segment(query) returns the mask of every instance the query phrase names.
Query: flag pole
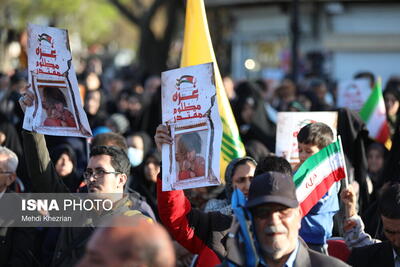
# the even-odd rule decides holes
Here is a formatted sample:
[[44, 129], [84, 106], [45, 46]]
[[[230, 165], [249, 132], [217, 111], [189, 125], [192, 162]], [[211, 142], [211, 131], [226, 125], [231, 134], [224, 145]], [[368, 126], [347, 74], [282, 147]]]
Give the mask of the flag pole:
[[[340, 146], [341, 151], [341, 155], [343, 159], [344, 168], [345, 176], [345, 189], [349, 188], [349, 183], [347, 171], [346, 163], [344, 155], [342, 143], [340, 134], [339, 136], [338, 134], [338, 138]], [[345, 218], [349, 218], [350, 216], [350, 212], [349, 208], [345, 205], [344, 208], [344, 214]]]
[[349, 187], [349, 183], [347, 171], [346, 162], [344, 155], [342, 143], [340, 134], [339, 136], [338, 134], [338, 138], [341, 150], [341, 155], [343, 159], [344, 168], [345, 178], [345, 188], [348, 188]]

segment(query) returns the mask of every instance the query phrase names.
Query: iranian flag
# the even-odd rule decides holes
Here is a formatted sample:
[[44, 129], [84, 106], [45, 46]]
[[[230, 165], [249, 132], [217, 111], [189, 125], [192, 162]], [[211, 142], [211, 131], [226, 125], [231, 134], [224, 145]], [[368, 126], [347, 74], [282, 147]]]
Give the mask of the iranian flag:
[[322, 149], [317, 153], [307, 159], [300, 167], [294, 176], [294, 181], [296, 188], [296, 194], [304, 217], [310, 210], [328, 191], [334, 183], [346, 177], [344, 158], [341, 147], [340, 141], [338, 140]]
[[381, 81], [382, 80], [378, 79], [374, 88], [371, 93], [369, 97], [360, 111], [360, 116], [367, 125], [369, 132], [370, 137], [378, 142], [384, 144], [389, 150], [391, 146], [390, 134], [389, 129], [386, 118], [386, 113], [384, 101], [382, 93], [381, 85]]

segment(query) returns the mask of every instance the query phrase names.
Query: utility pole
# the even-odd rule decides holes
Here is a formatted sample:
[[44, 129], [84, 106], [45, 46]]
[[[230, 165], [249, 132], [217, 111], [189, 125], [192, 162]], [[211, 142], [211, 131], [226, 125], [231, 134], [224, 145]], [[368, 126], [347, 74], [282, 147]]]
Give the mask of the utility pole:
[[299, 73], [298, 62], [298, 53], [300, 33], [299, 18], [299, 0], [292, 0], [291, 3], [291, 17], [290, 21], [291, 39], [291, 75], [293, 82], [297, 85]]

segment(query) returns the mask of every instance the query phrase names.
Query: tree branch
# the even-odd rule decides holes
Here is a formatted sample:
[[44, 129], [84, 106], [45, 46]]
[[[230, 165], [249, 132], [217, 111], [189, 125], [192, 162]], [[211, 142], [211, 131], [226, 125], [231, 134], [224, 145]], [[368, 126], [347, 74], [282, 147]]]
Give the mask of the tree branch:
[[144, 7], [142, 2], [139, 0], [133, 0], [135, 4], [138, 8], [138, 9], [143, 10]]
[[148, 10], [148, 11], [144, 13], [143, 18], [145, 24], [146, 22], [146, 24], [151, 22], [151, 18], [153, 17], [157, 10], [165, 1], [166, 0], [155, 0]]
[[117, 0], [107, 0], [112, 4], [128, 19], [132, 22], [137, 25], [140, 25], [141, 23], [139, 19], [131, 12], [129, 12], [127, 8]]
[[174, 34], [174, 30], [176, 29], [177, 17], [178, 9], [180, 8], [180, 4], [177, 0], [172, 0], [167, 3], [167, 24], [164, 33], [164, 37], [162, 41], [162, 45], [167, 49], [169, 49], [169, 46], [171, 43], [172, 38]]

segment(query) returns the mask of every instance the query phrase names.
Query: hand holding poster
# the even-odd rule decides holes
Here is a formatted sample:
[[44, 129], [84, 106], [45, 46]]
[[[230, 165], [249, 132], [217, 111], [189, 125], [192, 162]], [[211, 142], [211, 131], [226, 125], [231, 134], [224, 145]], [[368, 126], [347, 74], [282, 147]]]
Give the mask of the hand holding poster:
[[207, 63], [199, 65], [172, 70], [162, 73], [162, 122], [169, 128], [173, 141], [173, 145], [163, 145], [162, 149], [163, 185], [163, 191], [200, 187], [212, 185], [216, 185], [220, 183], [219, 172], [219, 164], [222, 133], [222, 126], [218, 110], [214, 77], [213, 63]]
[[29, 79], [35, 98], [34, 105], [26, 108], [23, 126], [24, 129], [50, 135], [90, 137], [92, 133], [85, 113], [82, 106], [76, 75], [72, 63], [72, 57], [69, 45], [68, 34], [66, 30], [29, 24], [28, 27], [28, 67]]

